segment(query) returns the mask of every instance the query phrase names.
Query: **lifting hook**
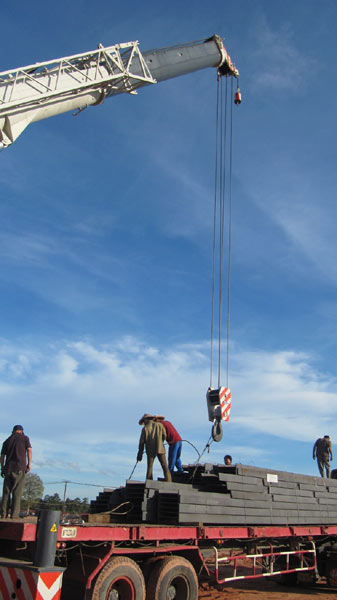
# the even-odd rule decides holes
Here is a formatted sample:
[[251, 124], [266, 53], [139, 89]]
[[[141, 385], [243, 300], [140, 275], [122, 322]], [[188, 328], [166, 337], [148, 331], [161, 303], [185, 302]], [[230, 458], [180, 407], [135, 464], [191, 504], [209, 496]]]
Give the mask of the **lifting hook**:
[[223, 436], [223, 431], [222, 426], [221, 419], [216, 419], [213, 424], [212, 429], [212, 437], [215, 442], [220, 442]]

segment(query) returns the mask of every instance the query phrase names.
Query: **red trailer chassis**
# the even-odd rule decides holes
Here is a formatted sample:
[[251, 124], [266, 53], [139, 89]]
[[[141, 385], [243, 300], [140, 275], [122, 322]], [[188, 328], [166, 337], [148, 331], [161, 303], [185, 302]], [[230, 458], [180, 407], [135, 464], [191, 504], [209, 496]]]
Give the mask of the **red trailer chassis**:
[[[160, 600], [167, 597], [188, 600], [197, 600], [199, 581], [212, 580], [219, 585], [238, 579], [265, 577], [279, 575], [295, 578], [299, 572], [307, 571], [312, 573], [314, 580], [317, 575], [327, 576], [329, 584], [337, 585], [337, 526], [266, 526], [246, 527], [187, 525], [173, 526], [138, 524], [87, 524], [78, 526], [59, 526], [57, 533], [57, 548], [53, 570], [63, 576], [63, 583], [58, 595], [52, 596], [49, 589], [46, 598], [61, 598], [67, 600], [90, 598], [94, 600], [142, 600], [146, 597], [152, 600]], [[35, 595], [31, 584], [28, 596], [20, 582], [25, 571], [34, 571], [32, 564], [36, 542], [37, 522], [27, 519], [23, 521], [0, 521], [1, 556], [0, 561], [0, 599], [17, 598], [21, 600], [44, 598], [41, 594]], [[4, 577], [6, 570], [12, 569], [10, 576]], [[14, 568], [19, 574], [16, 580]]]

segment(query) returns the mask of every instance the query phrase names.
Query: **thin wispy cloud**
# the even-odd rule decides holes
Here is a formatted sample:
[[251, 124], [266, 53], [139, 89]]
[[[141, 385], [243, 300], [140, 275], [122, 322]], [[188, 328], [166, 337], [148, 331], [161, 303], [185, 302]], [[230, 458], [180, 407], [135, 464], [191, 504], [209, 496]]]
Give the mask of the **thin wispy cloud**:
[[255, 43], [252, 52], [251, 58], [255, 65], [254, 74], [254, 78], [251, 78], [250, 83], [254, 89], [268, 89], [274, 91], [280, 91], [290, 93], [296, 95], [301, 93], [301, 86], [318, 68], [318, 63], [313, 57], [300, 51], [293, 25], [286, 21], [280, 24], [278, 29], [272, 27], [268, 21], [266, 15], [260, 16], [255, 25], [254, 40]]
[[[209, 351], [213, 191], [215, 165], [216, 69], [210, 68], [142, 89], [137, 96], [119, 95], [74, 117], [69, 113], [31, 124], [10, 148], [0, 153], [0, 319], [1, 331], [0, 360], [1, 434], [5, 440], [15, 422], [22, 423], [32, 439], [36, 469], [47, 482], [71, 479], [106, 485], [123, 483], [135, 464], [142, 412], [162, 412], [175, 423], [182, 436], [199, 450], [184, 442], [184, 462], [194, 462], [210, 437], [205, 396], [209, 381]], [[233, 397], [232, 415], [220, 444], [213, 443], [201, 460], [222, 462], [225, 452], [246, 463], [307, 472], [314, 468], [310, 448], [315, 438], [336, 429], [335, 332], [337, 321], [335, 296], [337, 253], [334, 228], [337, 218], [335, 198], [336, 85], [334, 78], [336, 47], [334, 2], [324, 2], [318, 9], [314, 0], [280, 3], [267, 1], [233, 3], [231, 9], [221, 0], [206, 4], [197, 0], [192, 17], [190, 7], [176, 1], [161, 7], [149, 0], [150, 22], [142, 5], [133, 1], [117, 10], [103, 0], [99, 12], [83, 0], [83, 11], [61, 3], [52, 19], [41, 0], [36, 0], [39, 22], [30, 10], [13, 12], [9, 4], [2, 9], [2, 42], [11, 52], [2, 58], [4, 69], [88, 50], [98, 43], [111, 44], [138, 38], [142, 50], [198, 40], [216, 32], [224, 36], [226, 48], [240, 71], [241, 106], [233, 108], [233, 194], [231, 276], [231, 326], [229, 383]], [[136, 478], [145, 478], [144, 460], [135, 471]]]
[[[205, 397], [209, 378], [207, 344], [187, 345], [157, 349], [129, 336], [104, 347], [81, 341], [41, 349], [38, 353], [32, 349], [12, 348], [7, 352], [8, 374], [11, 374], [10, 391], [1, 389], [3, 422], [9, 429], [13, 421], [22, 421], [33, 442], [35, 468], [54, 476], [63, 471], [70, 478], [73, 472], [83, 473], [95, 482], [99, 473], [105, 472], [121, 485], [135, 456], [140, 432], [138, 420], [144, 412], [162, 413], [176, 424], [182, 435], [202, 452], [212, 425], [208, 422]], [[282, 439], [309, 441], [318, 436], [328, 420], [332, 428], [337, 425], [337, 414], [334, 401], [337, 391], [337, 380], [315, 370], [312, 365], [313, 357], [292, 351], [270, 353], [263, 351], [238, 350], [234, 353], [231, 381], [233, 404], [230, 424], [224, 424], [227, 445], [230, 439], [234, 451], [242, 457], [254, 457], [258, 462], [263, 452], [259, 442], [259, 433]], [[234, 443], [238, 430], [256, 438], [254, 446]], [[211, 455], [205, 460], [218, 460], [225, 447], [214, 444]], [[187, 443], [184, 453], [185, 459], [194, 462], [199, 457]], [[30, 363], [29, 375], [22, 373], [23, 388], [16, 364]], [[119, 457], [116, 465], [114, 459], [117, 448]], [[6, 355], [6, 346], [3, 346], [2, 356]], [[48, 438], [43, 437], [43, 431], [48, 431]], [[27, 410], [27, 400], [33, 411]], [[39, 414], [38, 424], [34, 417]]]

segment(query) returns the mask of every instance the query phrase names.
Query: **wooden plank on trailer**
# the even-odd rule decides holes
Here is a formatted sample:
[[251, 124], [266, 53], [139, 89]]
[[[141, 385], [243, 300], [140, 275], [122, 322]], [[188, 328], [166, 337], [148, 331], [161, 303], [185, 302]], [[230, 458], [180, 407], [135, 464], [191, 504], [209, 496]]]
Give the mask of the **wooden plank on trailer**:
[[337, 503], [336, 498], [326, 497], [319, 497], [318, 499], [317, 497], [318, 503], [318, 504], [323, 505], [331, 505], [336, 507], [336, 514], [337, 512]]
[[[333, 493], [336, 494], [337, 492], [337, 487], [335, 482], [337, 481], [337, 480], [329, 480], [327, 484], [326, 483], [327, 491], [328, 489], [329, 493]], [[331, 483], [334, 482], [333, 484]]]
[[263, 473], [268, 474], [266, 473], [274, 474], [278, 476], [279, 481], [287, 481], [307, 483], [312, 483], [313, 481], [322, 479], [323, 478], [313, 476], [287, 472], [270, 469], [264, 469], [257, 467], [248, 466], [240, 464], [237, 464], [236, 466], [238, 474], [243, 475], [253, 474], [258, 477]]
[[304, 490], [323, 491], [327, 488], [326, 487], [324, 483], [322, 478], [321, 477], [321, 482], [319, 483], [316, 482], [304, 483], [299, 482], [299, 488]]
[[223, 521], [224, 520], [232, 515], [245, 515], [245, 509], [240, 507], [229, 507], [213, 506], [203, 505], [183, 504], [179, 504], [179, 514], [193, 514], [214, 515], [218, 515], [218, 519], [221, 515]]
[[231, 490], [229, 495], [233, 498], [250, 499], [263, 500], [271, 496], [268, 493], [268, 491], [266, 487], [265, 490], [261, 492], [255, 492], [257, 493], [252, 492], [237, 490]]
[[296, 501], [300, 502], [309, 503], [315, 502], [315, 498], [312, 493], [312, 495], [301, 495], [305, 493], [304, 492], [300, 493], [285, 495], [277, 493], [272, 493], [272, 495], [273, 501], [277, 501], [292, 502]]
[[309, 497], [307, 498], [313, 497], [313, 491], [287, 488], [277, 488], [276, 486], [272, 486], [274, 487], [270, 488], [270, 493], [273, 495], [277, 495], [281, 496], [281, 495], [293, 497], [302, 498]]
[[[226, 506], [235, 506], [244, 507], [246, 506], [260, 508], [258, 507], [263, 507], [267, 508], [272, 505], [271, 499], [266, 496], [267, 500], [256, 499], [234, 499], [227, 496], [215, 494], [211, 494], [209, 498], [206, 501], [204, 497], [205, 494], [201, 493], [199, 495], [189, 494], [180, 494], [180, 503], [185, 504], [189, 503], [199, 505], [205, 504], [213, 506], [217, 505]], [[220, 498], [216, 497], [220, 495]]]
[[318, 502], [313, 499], [313, 501], [307, 502], [298, 502], [294, 501], [292, 502], [278, 501], [274, 501], [273, 500], [272, 505], [275, 509], [282, 508], [287, 508], [298, 507], [300, 506], [305, 507], [305, 510], [309, 510], [313, 509], [313, 510], [318, 506]]
[[319, 498], [329, 498], [333, 499], [336, 503], [337, 505], [337, 493], [330, 492], [326, 490], [324, 491], [315, 491], [314, 493], [314, 497]]
[[272, 515], [273, 516], [298, 515], [297, 516], [301, 519], [304, 517], [319, 517], [328, 516], [328, 511], [324, 510], [325, 509], [319, 510], [312, 510], [308, 511], [304, 510], [298, 510], [294, 509], [288, 510], [279, 509], [275, 510], [273, 508]]
[[200, 524], [216, 524], [225, 525], [229, 526], [235, 524], [246, 525], [245, 516], [229, 515], [227, 520], [219, 518], [219, 515], [205, 515], [202, 513], [197, 514], [181, 513], [179, 516], [179, 524], [187, 523]]
[[280, 516], [257, 516], [253, 517], [249, 516], [240, 516], [232, 515], [227, 519], [223, 521], [219, 519], [219, 515], [211, 515], [183, 513], [179, 515], [179, 524], [196, 524], [200, 525], [215, 524], [224, 526], [239, 525], [248, 525], [253, 526], [262, 525], [266, 526], [271, 525], [287, 526], [314, 525], [330, 525], [337, 524], [337, 520], [330, 517], [324, 517], [323, 523], [321, 517], [304, 517], [299, 518], [296, 516], [287, 518]]
[[219, 473], [218, 475], [219, 481], [226, 482], [237, 482], [244, 483], [252, 485], [263, 485], [263, 478], [244, 476], [240, 475], [232, 474]]
[[272, 511], [270, 507], [266, 508], [246, 507], [228, 507], [212, 506], [204, 505], [206, 506], [183, 504], [179, 506], [179, 514], [195, 514], [195, 513], [207, 515], [218, 515], [220, 520], [224, 521], [234, 515], [242, 516], [247, 515], [253, 516], [256, 515], [263, 516], [272, 515]]
[[290, 481], [278, 481], [277, 483], [273, 482], [268, 482], [268, 486], [272, 489], [276, 488], [280, 489], [278, 488], [296, 489], [294, 490], [299, 489], [299, 483]]
[[183, 483], [170, 482], [162, 481], [146, 480], [145, 487], [147, 489], [154, 489], [162, 491], [165, 493], [170, 492], [179, 492], [179, 490], [193, 490], [197, 489], [191, 484]]
[[227, 485], [227, 490], [230, 491], [234, 490], [250, 492], [255, 493], [261, 492], [265, 489], [262, 484], [260, 485], [252, 485], [236, 482], [228, 482]]

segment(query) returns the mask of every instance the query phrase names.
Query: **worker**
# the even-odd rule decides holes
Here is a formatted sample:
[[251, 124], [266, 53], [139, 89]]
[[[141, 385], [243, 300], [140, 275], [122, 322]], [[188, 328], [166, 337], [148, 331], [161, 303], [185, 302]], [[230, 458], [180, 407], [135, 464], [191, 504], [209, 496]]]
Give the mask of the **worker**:
[[137, 461], [141, 461], [145, 447], [147, 458], [147, 468], [146, 479], [153, 480], [153, 464], [156, 457], [157, 457], [162, 467], [164, 475], [166, 481], [172, 481], [166, 458], [164, 443], [166, 439], [166, 432], [164, 426], [159, 422], [155, 421], [154, 416], [149, 414], [144, 414], [142, 418], [139, 420], [139, 424], [143, 426], [139, 442], [139, 447], [137, 457]]
[[1, 467], [1, 476], [4, 477], [3, 492], [0, 511], [1, 518], [7, 518], [9, 515], [9, 505], [11, 508], [11, 519], [19, 518], [20, 510], [21, 498], [23, 491], [26, 473], [30, 471], [32, 458], [32, 450], [29, 438], [25, 435], [21, 425], [14, 425], [11, 436], [3, 442], [0, 459]]
[[231, 466], [232, 464], [232, 456], [230, 455], [225, 455], [224, 458], [224, 464], [227, 466]]
[[172, 424], [172, 423], [166, 420], [164, 416], [155, 415], [155, 420], [159, 422], [164, 426], [166, 433], [166, 440], [169, 446], [168, 459], [168, 465], [171, 475], [173, 474], [175, 466], [178, 472], [184, 472], [181, 460], [182, 440], [180, 435]]
[[331, 441], [329, 435], [324, 435], [324, 438], [318, 438], [315, 443], [313, 447], [313, 460], [317, 457], [317, 461], [318, 467], [321, 477], [324, 477], [324, 468], [326, 473], [326, 477], [329, 478], [330, 476], [330, 464], [329, 459], [333, 460], [332, 449]]

